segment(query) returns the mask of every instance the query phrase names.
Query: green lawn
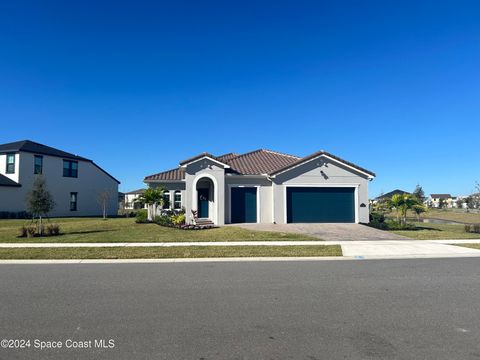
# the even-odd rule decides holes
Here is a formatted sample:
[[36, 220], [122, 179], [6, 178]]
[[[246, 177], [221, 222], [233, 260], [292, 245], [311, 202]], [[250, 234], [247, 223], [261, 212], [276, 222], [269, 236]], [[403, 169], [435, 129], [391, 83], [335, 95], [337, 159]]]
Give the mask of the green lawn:
[[476, 249], [480, 250], [480, 244], [454, 244], [457, 246], [465, 247], [469, 248]]
[[390, 231], [396, 234], [415, 239], [420, 240], [450, 239], [480, 239], [480, 234], [468, 233], [464, 231], [464, 225], [435, 224], [429, 223], [415, 223], [418, 229], [419, 230], [400, 230]]
[[480, 213], [465, 212], [465, 210], [457, 209], [429, 209], [424, 215], [423, 213], [423, 218], [429, 218], [446, 220], [459, 222], [464, 223], [480, 223]]
[[237, 227], [229, 226], [206, 230], [180, 230], [161, 226], [154, 224], [136, 224], [134, 218], [115, 218], [104, 220], [97, 218], [63, 218], [51, 220], [61, 226], [62, 235], [55, 237], [27, 238], [19, 238], [19, 229], [24, 223], [28, 225], [29, 221], [21, 220], [0, 220], [0, 242], [63, 242], [67, 243], [84, 242], [176, 242], [203, 241], [244, 241], [249, 240], [253, 241], [288, 240], [320, 240], [305, 235], [286, 233], [252, 231]]
[[[428, 211], [422, 214], [420, 218], [427, 219], [438, 219], [442, 220], [453, 221], [461, 223], [480, 223], [480, 213], [466, 212], [462, 209], [428, 209]], [[413, 212], [410, 211], [406, 214], [410, 221], [416, 221], [417, 218]], [[392, 218], [396, 218], [396, 212], [391, 212], [386, 214], [387, 217]]]
[[342, 256], [341, 246], [335, 245], [325, 245], [305, 246], [301, 245], [299, 246], [203, 246], [181, 247], [110, 247], [88, 248], [16, 248], [0, 249], [0, 259], [144, 259], [167, 258], [195, 258], [218, 257], [300, 257], [323, 256]]

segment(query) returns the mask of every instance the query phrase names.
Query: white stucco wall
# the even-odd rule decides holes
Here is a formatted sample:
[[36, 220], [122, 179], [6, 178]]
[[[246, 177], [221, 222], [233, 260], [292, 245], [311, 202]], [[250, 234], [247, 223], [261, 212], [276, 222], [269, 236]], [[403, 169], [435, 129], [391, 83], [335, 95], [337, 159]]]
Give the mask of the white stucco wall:
[[[118, 210], [118, 183], [93, 164], [86, 161], [78, 161], [78, 178], [63, 177], [63, 158], [43, 155], [43, 173], [48, 189], [52, 195], [56, 204], [55, 208], [49, 215], [53, 217], [76, 216], [101, 216], [102, 210], [97, 199], [99, 194], [105, 191], [110, 194], [107, 209], [108, 216], [116, 215]], [[34, 154], [20, 151], [18, 160], [16, 163], [19, 182], [23, 187], [18, 188], [2, 187], [0, 194], [0, 211], [20, 211], [25, 210], [25, 199], [33, 184], [35, 178], [34, 169]], [[70, 192], [78, 192], [77, 211], [70, 211]], [[8, 197], [15, 197], [14, 201], [6, 201]], [[5, 166], [0, 173], [4, 174]], [[17, 189], [20, 191], [9, 190], [7, 189]], [[0, 169], [2, 164], [0, 158]]]
[[196, 182], [205, 177], [211, 179], [214, 183], [214, 198], [209, 200], [212, 202], [213, 212], [210, 216], [212, 221], [217, 225], [223, 225], [225, 222], [225, 171], [223, 167], [217, 163], [208, 159], [202, 159], [187, 165], [185, 173], [185, 183], [187, 191], [185, 205], [187, 222], [192, 222], [192, 217], [191, 210], [197, 210], [197, 199]]

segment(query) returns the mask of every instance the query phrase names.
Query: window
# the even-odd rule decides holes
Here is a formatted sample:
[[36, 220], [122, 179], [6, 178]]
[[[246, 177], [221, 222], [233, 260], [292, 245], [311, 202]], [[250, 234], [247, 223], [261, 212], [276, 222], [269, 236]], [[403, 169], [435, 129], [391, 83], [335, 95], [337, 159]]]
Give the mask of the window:
[[63, 160], [63, 176], [66, 177], [72, 177], [77, 178], [78, 176], [78, 162], [76, 161], [67, 160]]
[[77, 211], [77, 192], [71, 192], [70, 195], [70, 211]]
[[34, 174], [42, 174], [43, 172], [43, 156], [35, 155], [34, 158]]
[[6, 171], [7, 174], [11, 174], [15, 173], [15, 154], [7, 154]]
[[178, 191], [178, 190], [174, 192], [174, 209], [181, 209], [182, 206], [181, 201], [182, 200], [181, 191]]
[[169, 209], [170, 207], [170, 192], [167, 190], [166, 190], [163, 195], [163, 204], [162, 208], [165, 209]]

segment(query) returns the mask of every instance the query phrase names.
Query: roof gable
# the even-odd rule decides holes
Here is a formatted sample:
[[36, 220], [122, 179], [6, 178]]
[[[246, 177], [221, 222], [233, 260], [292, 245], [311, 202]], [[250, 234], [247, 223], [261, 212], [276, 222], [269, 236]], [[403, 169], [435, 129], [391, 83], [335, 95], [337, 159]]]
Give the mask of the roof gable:
[[5, 176], [1, 174], [0, 175], [0, 186], [18, 187], [21, 187], [21, 184], [18, 183]]
[[334, 155], [323, 150], [317, 152], [300, 159], [296, 162], [290, 165], [272, 172], [271, 175], [277, 175], [294, 168], [300, 165], [305, 163], [316, 159], [320, 157], [325, 157], [335, 161], [366, 175], [370, 178], [376, 177], [375, 173], [374, 173], [354, 164]]
[[180, 162], [180, 166], [185, 167], [189, 165], [190, 164], [194, 163], [203, 159], [208, 159], [223, 166], [223, 167], [228, 168], [231, 166], [226, 163], [221, 161], [216, 157], [209, 153], [205, 152], [198, 155]]

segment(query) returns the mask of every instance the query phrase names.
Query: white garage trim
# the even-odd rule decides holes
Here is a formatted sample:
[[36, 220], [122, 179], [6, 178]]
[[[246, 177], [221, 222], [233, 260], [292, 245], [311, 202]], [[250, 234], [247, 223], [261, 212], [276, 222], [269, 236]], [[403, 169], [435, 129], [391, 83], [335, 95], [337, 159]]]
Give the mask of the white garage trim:
[[284, 223], [287, 224], [287, 187], [310, 187], [314, 188], [331, 187], [337, 188], [339, 187], [352, 188], [356, 189], [354, 191], [355, 223], [359, 223], [359, 191], [358, 191], [360, 184], [335, 184], [330, 184], [300, 184], [284, 185], [283, 193], [284, 203]]

